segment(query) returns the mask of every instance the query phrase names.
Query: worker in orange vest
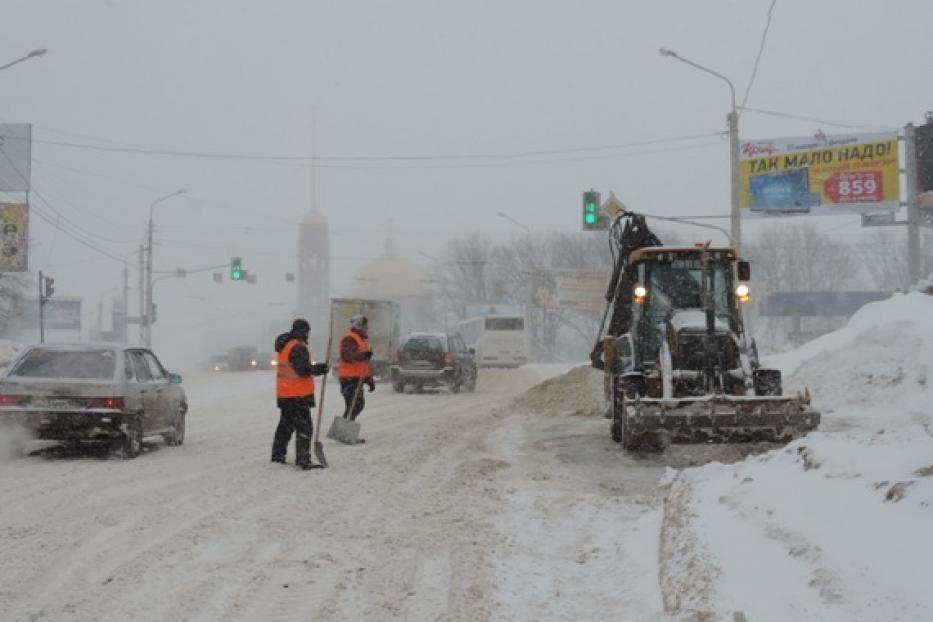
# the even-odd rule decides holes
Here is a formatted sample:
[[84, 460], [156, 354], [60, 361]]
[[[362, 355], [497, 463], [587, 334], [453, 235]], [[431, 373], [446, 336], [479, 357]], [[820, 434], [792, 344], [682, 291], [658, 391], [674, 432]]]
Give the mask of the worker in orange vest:
[[[368, 319], [362, 315], [356, 315], [351, 318], [351, 327], [348, 333], [342, 338], [340, 346], [340, 360], [338, 368], [338, 376], [346, 406], [344, 417], [355, 420], [365, 407], [365, 400], [362, 389], [362, 385], [367, 385], [370, 393], [375, 390], [371, 363], [371, 359], [373, 354], [368, 339]], [[366, 442], [361, 438], [358, 442]]]
[[327, 363], [313, 363], [308, 345], [310, 326], [306, 319], [295, 319], [291, 331], [279, 335], [274, 342], [277, 354], [276, 369], [276, 390], [277, 404], [281, 412], [279, 423], [274, 436], [271, 460], [275, 463], [285, 464], [287, 448], [293, 432], [296, 433], [296, 465], [303, 470], [309, 470], [320, 466], [313, 463], [310, 458], [310, 446], [313, 430], [311, 418], [311, 408], [315, 406], [315, 386], [314, 377], [326, 374], [329, 370]]

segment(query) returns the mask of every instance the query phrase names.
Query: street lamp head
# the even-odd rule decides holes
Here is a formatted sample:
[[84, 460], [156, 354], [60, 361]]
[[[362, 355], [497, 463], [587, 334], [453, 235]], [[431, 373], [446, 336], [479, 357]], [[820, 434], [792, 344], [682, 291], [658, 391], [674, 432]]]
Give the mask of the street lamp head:
[[30, 52], [27, 56], [27, 58], [31, 58], [40, 57], [46, 54], [48, 50], [45, 48], [39, 48]]
[[658, 50], [661, 55], [667, 57], [678, 58], [678, 57], [677, 53], [667, 48], [662, 47]]

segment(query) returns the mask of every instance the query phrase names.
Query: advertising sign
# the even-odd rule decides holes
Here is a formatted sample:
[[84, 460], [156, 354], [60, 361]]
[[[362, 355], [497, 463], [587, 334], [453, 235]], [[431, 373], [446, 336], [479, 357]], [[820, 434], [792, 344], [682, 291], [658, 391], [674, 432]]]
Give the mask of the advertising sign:
[[816, 138], [797, 138], [743, 141], [740, 146], [740, 204], [746, 215], [812, 214], [817, 215], [890, 212], [897, 210], [900, 204], [898, 140], [897, 132], [882, 133], [820, 136]]
[[[53, 329], [81, 331], [81, 317], [82, 299], [78, 297], [56, 297], [47, 300], [43, 312], [45, 329]], [[21, 302], [20, 319], [20, 328], [39, 329], [39, 301], [35, 298], [26, 298]]]
[[28, 192], [30, 188], [31, 139], [31, 124], [20, 124], [0, 123], [0, 191], [7, 192]]
[[12, 271], [21, 272], [27, 270], [28, 238], [28, 208], [27, 204], [9, 203], [0, 203], [0, 271]]
[[602, 312], [606, 305], [605, 295], [608, 277], [595, 275], [591, 273], [576, 273], [572, 271], [544, 270], [536, 273], [533, 301], [535, 305], [542, 308], [561, 309]]

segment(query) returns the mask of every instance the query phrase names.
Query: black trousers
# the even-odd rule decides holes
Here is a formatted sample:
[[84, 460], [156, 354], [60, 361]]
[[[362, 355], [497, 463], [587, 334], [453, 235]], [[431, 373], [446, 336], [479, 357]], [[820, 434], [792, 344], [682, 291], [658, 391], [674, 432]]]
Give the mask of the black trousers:
[[279, 401], [281, 413], [279, 422], [275, 432], [272, 450], [272, 460], [284, 460], [292, 434], [296, 433], [296, 464], [301, 465], [310, 462], [310, 447], [313, 431], [309, 402], [303, 399], [284, 399]]
[[[345, 401], [345, 411], [342, 417], [355, 420], [365, 407], [365, 399], [364, 395], [365, 391], [364, 382], [365, 378], [345, 378], [340, 380], [341, 392]], [[351, 414], [350, 410], [354, 399], [354, 394], [356, 394], [356, 401]]]

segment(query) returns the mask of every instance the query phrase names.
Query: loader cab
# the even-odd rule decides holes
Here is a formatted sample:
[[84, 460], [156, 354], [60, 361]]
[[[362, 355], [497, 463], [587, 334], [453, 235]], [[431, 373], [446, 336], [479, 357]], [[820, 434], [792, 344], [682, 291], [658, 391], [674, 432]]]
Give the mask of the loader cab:
[[680, 312], [686, 310], [703, 310], [703, 281], [704, 277], [703, 252], [709, 252], [710, 268], [710, 279], [709, 286], [713, 308], [717, 323], [721, 322], [737, 333], [741, 330], [734, 292], [733, 266], [736, 260], [735, 251], [730, 248], [715, 248], [709, 249], [656, 247], [636, 250], [632, 253], [630, 261], [637, 270], [639, 282], [644, 286], [646, 293], [643, 300], [635, 300], [642, 321], [655, 325], [660, 322], [669, 322]]
[[[702, 249], [657, 247], [636, 250], [630, 257], [631, 265], [637, 272], [637, 281], [641, 288], [633, 297], [631, 326], [633, 350], [630, 362], [621, 357], [619, 362], [631, 369], [639, 369], [646, 374], [648, 394], [659, 396], [661, 392], [659, 377], [665, 364], [680, 370], [687, 370], [687, 376], [704, 368], [707, 356], [704, 349], [708, 320], [712, 318], [714, 347], [718, 364], [727, 370], [738, 366], [742, 329], [741, 315], [734, 292], [735, 250], [727, 248]], [[697, 378], [692, 387], [688, 381], [675, 380], [675, 393], [688, 394], [702, 389], [702, 378]], [[708, 289], [713, 317], [707, 318], [703, 292]]]

